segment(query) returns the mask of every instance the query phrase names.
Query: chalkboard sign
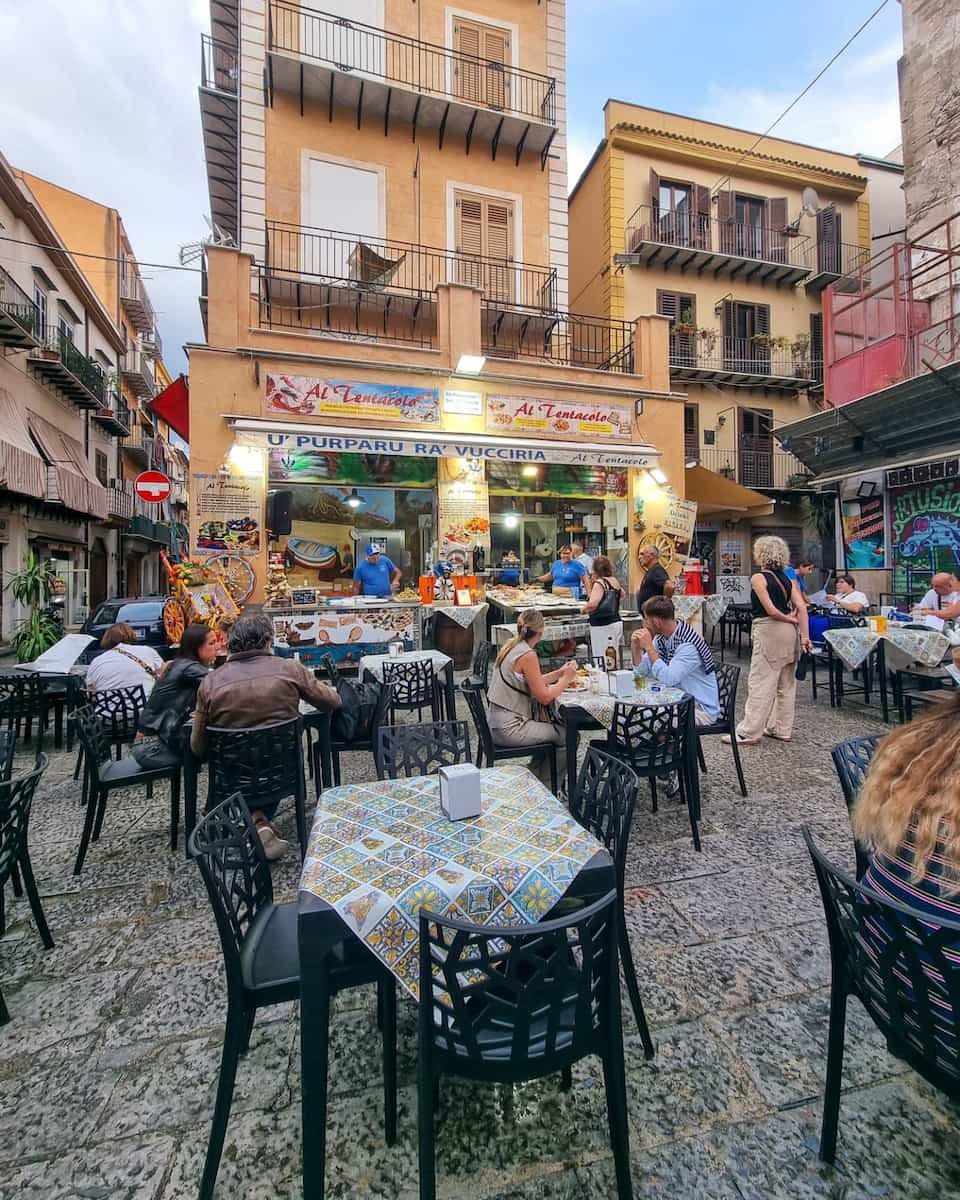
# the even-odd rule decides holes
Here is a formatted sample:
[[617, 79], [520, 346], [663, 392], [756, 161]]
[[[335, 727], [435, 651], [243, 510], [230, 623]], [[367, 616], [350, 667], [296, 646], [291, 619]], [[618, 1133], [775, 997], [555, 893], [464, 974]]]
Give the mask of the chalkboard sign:
[[317, 604], [317, 593], [316, 589], [300, 588], [302, 589], [293, 589], [291, 593], [292, 599], [292, 604], [296, 606], [313, 606]]

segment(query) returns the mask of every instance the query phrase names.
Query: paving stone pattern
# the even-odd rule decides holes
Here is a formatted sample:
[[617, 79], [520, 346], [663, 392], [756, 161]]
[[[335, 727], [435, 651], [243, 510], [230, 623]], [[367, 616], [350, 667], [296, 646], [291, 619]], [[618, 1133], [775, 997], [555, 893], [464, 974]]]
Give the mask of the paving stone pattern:
[[[856, 1001], [851, 1004], [837, 1166], [826, 1169], [816, 1157], [828, 1014], [829, 961], [820, 903], [799, 831], [805, 822], [836, 858], [853, 863], [846, 813], [829, 757], [832, 742], [881, 729], [875, 711], [810, 702], [809, 684], [802, 687], [795, 740], [744, 749], [749, 799], [739, 797], [729, 747], [707, 740], [702, 855], [692, 849], [685, 813], [668, 800], [653, 814], [645, 791], [636, 816], [627, 871], [627, 921], [657, 1055], [646, 1063], [625, 1001], [625, 1044], [635, 1195], [666, 1200], [933, 1198], [960, 1196], [960, 1111], [892, 1057]], [[198, 871], [167, 845], [168, 796], [162, 787], [149, 802], [139, 789], [111, 796], [102, 839], [92, 846], [80, 880], [70, 874], [83, 820], [71, 757], [59, 752], [37, 794], [31, 831], [32, 854], [56, 949], [44, 952], [25, 905], [7, 890], [7, 933], [0, 941], [0, 980], [13, 1020], [0, 1031], [0, 1199], [5, 1200], [183, 1200], [196, 1195], [212, 1110], [225, 1010], [225, 987], [216, 930]], [[553, 1077], [508, 1089], [445, 1081], [437, 1135], [439, 1196], [488, 1200], [559, 1200], [615, 1196], [601, 1070], [589, 1060], [577, 1066], [569, 1093]], [[379, 1048], [373, 993], [367, 988], [338, 998], [332, 1024], [327, 1192], [331, 1199], [416, 1197], [416, 1010], [401, 997], [399, 1025], [399, 1142], [390, 1149], [383, 1142]], [[261, 1015], [239, 1075], [217, 1192], [221, 1198], [300, 1197], [299, 1035], [297, 1007], [287, 1004]], [[298, 862], [294, 855], [274, 869], [277, 898], [294, 897]], [[347, 755], [344, 780], [370, 778], [370, 755]], [[295, 842], [291, 811], [280, 822]]]

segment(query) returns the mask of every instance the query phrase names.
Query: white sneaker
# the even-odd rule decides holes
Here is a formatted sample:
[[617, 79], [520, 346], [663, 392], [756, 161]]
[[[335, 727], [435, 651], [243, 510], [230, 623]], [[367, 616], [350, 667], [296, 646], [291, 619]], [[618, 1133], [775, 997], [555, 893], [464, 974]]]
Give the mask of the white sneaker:
[[279, 837], [272, 826], [267, 823], [258, 827], [258, 832], [267, 860], [273, 862], [278, 861], [284, 857], [289, 849], [289, 842]]

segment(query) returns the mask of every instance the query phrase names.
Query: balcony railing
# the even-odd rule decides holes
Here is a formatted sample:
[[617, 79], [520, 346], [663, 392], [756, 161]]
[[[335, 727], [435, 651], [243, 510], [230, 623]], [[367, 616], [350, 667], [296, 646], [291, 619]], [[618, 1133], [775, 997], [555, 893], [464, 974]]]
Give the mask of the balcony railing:
[[112, 480], [107, 488], [107, 517], [114, 520], [129, 520], [133, 517], [134, 505], [134, 496], [131, 484], [125, 481]]
[[640, 205], [629, 219], [626, 230], [626, 253], [619, 257], [628, 265], [642, 265], [680, 271], [694, 271], [697, 275], [732, 276], [739, 282], [770, 282], [791, 286], [812, 273], [806, 239], [791, 236], [781, 229], [711, 217], [686, 211], [665, 211], [653, 205]]
[[37, 345], [37, 331], [39, 327], [39, 312], [36, 305], [6, 270], [0, 267], [0, 344], [20, 348], [28, 348]]
[[861, 246], [837, 242], [818, 242], [814, 240], [807, 240], [805, 246], [806, 259], [811, 271], [805, 285], [808, 292], [820, 292], [842, 277], [859, 273], [870, 261], [870, 250]]
[[148, 464], [152, 461], [155, 441], [154, 435], [147, 430], [137, 419], [133, 417], [129, 430], [128, 435], [122, 442], [122, 450], [130, 452]]
[[236, 97], [238, 91], [239, 71], [238, 54], [236, 48], [206, 35], [202, 35], [201, 68], [201, 86], [206, 89], [210, 89]]
[[552, 78], [314, 10], [286, 0], [271, 0], [269, 7], [268, 50], [292, 55], [329, 66], [339, 72], [369, 77], [419, 93], [458, 100], [466, 104], [527, 118], [552, 126], [556, 120], [556, 82]]
[[633, 328], [632, 322], [576, 314], [507, 307], [484, 299], [481, 303], [481, 345], [483, 354], [496, 358], [531, 359], [588, 369], [630, 373], [634, 371]]
[[116, 389], [108, 389], [106, 395], [106, 408], [93, 413], [93, 419], [97, 421], [100, 426], [112, 435], [123, 438], [128, 435], [131, 425], [131, 418], [129, 406]]
[[771, 443], [758, 446], [723, 449], [712, 447], [702, 447], [696, 450], [687, 448], [687, 461], [697, 461], [701, 466], [747, 487], [772, 490], [805, 489], [811, 476], [809, 469], [792, 454], [774, 447]]
[[141, 335], [140, 342], [141, 347], [145, 354], [156, 360], [162, 358], [162, 340], [158, 330], [154, 327], [149, 333], [145, 333]]
[[132, 323], [139, 332], [147, 333], [154, 329], [155, 319], [153, 309], [143, 282], [128, 262], [125, 270], [121, 272], [120, 295], [121, 301]]
[[29, 355], [28, 361], [35, 371], [49, 380], [82, 408], [99, 409], [105, 405], [106, 384], [102, 370], [95, 362], [84, 355], [58, 326], [48, 325], [37, 325], [37, 344]]
[[121, 373], [139, 397], [152, 399], [155, 393], [155, 381], [153, 371], [147, 355], [138, 347], [129, 347], [121, 360]]
[[771, 348], [770, 339], [754, 338], [725, 338], [720, 336], [704, 339], [694, 334], [671, 333], [669, 340], [669, 358], [671, 373], [674, 377], [791, 390], [806, 387], [822, 377], [822, 364], [813, 360], [808, 350]]
[[460, 253], [424, 245], [279, 222], [267, 222], [267, 265], [272, 270], [347, 281], [361, 291], [433, 293], [438, 284], [461, 283], [479, 288], [490, 301], [544, 309], [556, 308], [556, 272], [552, 268], [487, 256]]

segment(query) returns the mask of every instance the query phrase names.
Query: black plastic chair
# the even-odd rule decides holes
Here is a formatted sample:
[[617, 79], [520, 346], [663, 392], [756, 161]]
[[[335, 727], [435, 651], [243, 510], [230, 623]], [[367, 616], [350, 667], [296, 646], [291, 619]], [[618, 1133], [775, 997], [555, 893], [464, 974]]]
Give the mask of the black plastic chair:
[[486, 695], [488, 687], [490, 665], [496, 655], [497, 647], [489, 641], [480, 641], [474, 655], [469, 678], [469, 682], [479, 684]]
[[[369, 752], [375, 756], [377, 732], [385, 724], [392, 693], [392, 685], [385, 683], [379, 683], [380, 693], [371, 719], [369, 734], [355, 739], [335, 738], [331, 732], [331, 748], [332, 768], [334, 784], [339, 787], [341, 781], [341, 767], [340, 754], [351, 752]], [[313, 772], [319, 799], [321, 774], [319, 760], [319, 743], [313, 747]]]
[[450, 721], [419, 724], [387, 725], [380, 727], [377, 736], [376, 766], [378, 779], [422, 776], [435, 773], [442, 767], [471, 761], [471, 749], [468, 729], [466, 721]]
[[690, 698], [673, 705], [649, 706], [616, 702], [606, 741], [592, 741], [590, 745], [626, 762], [637, 775], [650, 781], [654, 812], [657, 808], [656, 780], [676, 774], [679, 782], [681, 799], [687, 805], [695, 850], [701, 851], [698, 823], [700, 812], [695, 753], [696, 728], [694, 718], [694, 700]]
[[705, 736], [727, 734], [731, 736], [731, 746], [736, 771], [742, 796], [746, 798], [748, 794], [742, 767], [736, 733], [736, 701], [741, 667], [728, 664], [718, 664], [716, 669], [721, 715], [719, 719], [707, 725], [696, 725], [697, 752], [700, 769], [706, 774], [707, 770], [700, 739]]
[[481, 687], [474, 680], [466, 680], [461, 689], [472, 717], [477, 735], [476, 766], [494, 766], [497, 762], [537, 756], [546, 756], [550, 767], [551, 790], [555, 796], [558, 792], [557, 745], [551, 742], [535, 743], [523, 746], [505, 746], [495, 743], [489, 726]]
[[98, 841], [101, 831], [109, 793], [119, 789], [152, 784], [160, 780], [169, 780], [171, 803], [170, 838], [171, 849], [176, 849], [180, 816], [180, 765], [145, 770], [132, 756], [114, 762], [104, 727], [94, 709], [88, 705], [75, 711], [71, 717], [84, 753], [83, 801], [86, 807], [85, 821], [73, 873], [80, 875], [90, 841]]
[[603, 1064], [609, 1127], [620, 1200], [632, 1200], [626, 1091], [622, 1041], [617, 949], [617, 898], [612, 891], [596, 903], [554, 920], [521, 927], [479, 926], [446, 918], [424, 909], [420, 912], [420, 986], [418, 1054], [418, 1104], [420, 1200], [435, 1200], [435, 1089], [441, 1076], [449, 1075], [490, 1083], [515, 1083], [561, 1072], [564, 1087], [569, 1087], [571, 1065], [588, 1056], [599, 1055]]
[[302, 859], [306, 853], [307, 831], [305, 810], [306, 790], [302, 743], [302, 718], [297, 718], [256, 727], [237, 729], [210, 727], [206, 729], [208, 769], [207, 811], [239, 791], [253, 812], [261, 806], [293, 797], [297, 832]]
[[[103, 724], [105, 736], [115, 752], [118, 762], [122, 756], [123, 747], [133, 743], [137, 735], [139, 716], [146, 704], [146, 695], [142, 684], [131, 687], [108, 689], [94, 693], [89, 698], [89, 703]], [[73, 776], [76, 781], [79, 777], [83, 762], [83, 749], [82, 744], [78, 750]]]
[[17, 739], [14, 730], [0, 729], [0, 782], [8, 782], [12, 776], [15, 751]]
[[[2, 919], [2, 894], [7, 881], [17, 872], [25, 888], [34, 920], [44, 946], [51, 950], [54, 945], [43, 911], [29, 856], [28, 830], [31, 805], [38, 785], [48, 765], [47, 755], [41, 755], [40, 761], [31, 772], [0, 782], [0, 919]], [[7, 1023], [11, 1017], [0, 992], [0, 1025]]]
[[[853, 806], [880, 739], [882, 735], [872, 735], [845, 741], [834, 745], [831, 754], [840, 783], [846, 805], [849, 813]], [[856, 865], [856, 876], [858, 880], [862, 878], [870, 863], [869, 853], [859, 843], [855, 841]]]
[[[213, 1197], [231, 1106], [238, 1062], [247, 1049], [258, 1009], [300, 998], [300, 969], [296, 902], [278, 904], [274, 900], [270, 869], [258, 834], [242, 796], [237, 794], [223, 801], [203, 818], [190, 837], [190, 851], [200, 870], [213, 908], [220, 938], [227, 981], [227, 1015], [215, 1107], [199, 1195], [202, 1200]], [[376, 982], [383, 1037], [386, 1142], [392, 1144], [396, 1135], [396, 996], [394, 978], [356, 938], [349, 936], [330, 950], [328, 979], [331, 993]]]
[[847, 998], [856, 995], [884, 1037], [889, 1051], [955, 1102], [960, 1101], [960, 968], [946, 953], [960, 947], [960, 922], [943, 921], [933, 926], [929, 914], [886, 899], [859, 884], [833, 866], [815, 844], [807, 828], [803, 829], [805, 841], [812, 857], [824, 907], [831, 951], [831, 999], [826, 1081], [819, 1153], [821, 1160], [832, 1163], [835, 1158], [841, 1092]]
[[8, 673], [0, 675], [0, 724], [5, 723], [7, 728], [16, 734], [17, 738], [27, 743], [31, 740], [33, 720], [37, 722], [37, 737], [34, 760], [38, 763], [42, 752], [43, 735], [48, 721], [50, 703], [45, 690], [43, 681], [35, 675], [22, 672], [16, 674]]
[[390, 723], [395, 725], [397, 712], [417, 710], [417, 722], [422, 720], [423, 709], [428, 707], [434, 721], [440, 721], [440, 690], [433, 661], [428, 660], [385, 662], [383, 666], [383, 681], [393, 686], [390, 704]]
[[624, 880], [626, 856], [634, 809], [640, 784], [638, 776], [626, 764], [590, 746], [577, 778], [575, 795], [570, 800], [570, 812], [579, 824], [601, 842], [613, 858], [617, 883], [618, 919], [618, 941], [621, 960], [632, 1008], [647, 1059], [654, 1057], [654, 1048], [645, 1016], [624, 917]]

